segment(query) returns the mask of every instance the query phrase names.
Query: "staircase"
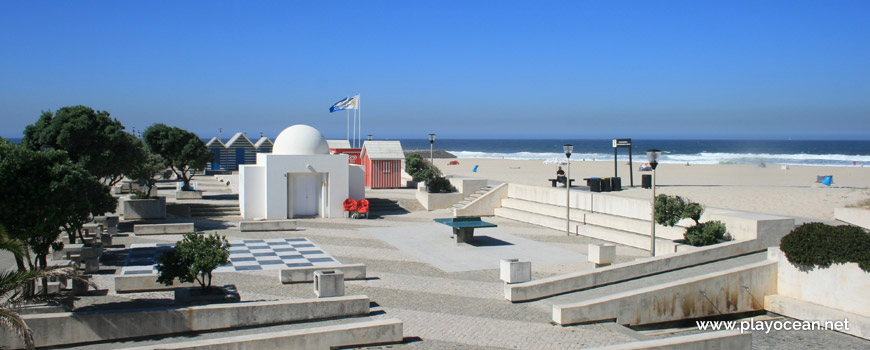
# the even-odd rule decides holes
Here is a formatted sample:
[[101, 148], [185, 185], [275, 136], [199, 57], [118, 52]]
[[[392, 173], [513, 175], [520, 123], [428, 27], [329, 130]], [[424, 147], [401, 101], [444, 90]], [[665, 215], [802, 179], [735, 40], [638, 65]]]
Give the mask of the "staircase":
[[451, 207], [456, 208], [462, 208], [466, 206], [478, 198], [484, 195], [494, 188], [491, 186], [486, 186], [479, 189], [463, 199], [458, 202]]
[[239, 206], [237, 203], [229, 204], [217, 204], [195, 203], [189, 204], [191, 215], [193, 217], [212, 217], [235, 216], [241, 216]]
[[401, 206], [397, 201], [389, 199], [379, 198], [366, 198], [369, 202], [370, 213], [377, 215], [390, 214], [407, 213], [408, 211]]

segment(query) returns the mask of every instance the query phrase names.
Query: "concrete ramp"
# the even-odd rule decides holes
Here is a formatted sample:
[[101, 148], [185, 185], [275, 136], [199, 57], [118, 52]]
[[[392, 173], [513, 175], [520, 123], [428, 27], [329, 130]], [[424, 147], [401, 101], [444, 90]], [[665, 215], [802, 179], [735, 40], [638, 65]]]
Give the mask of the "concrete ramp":
[[[764, 309], [764, 296], [776, 293], [777, 262], [765, 260], [720, 270], [713, 264], [706, 267], [706, 271], [698, 270], [699, 274], [689, 277], [652, 284], [639, 288], [626, 291], [617, 284], [608, 286], [612, 290], [623, 290], [623, 292], [608, 294], [572, 303], [553, 304], [553, 321], [561, 325], [567, 325], [612, 320], [624, 325], [639, 325], [760, 310]], [[654, 278], [667, 280], [669, 274], [661, 274]]]

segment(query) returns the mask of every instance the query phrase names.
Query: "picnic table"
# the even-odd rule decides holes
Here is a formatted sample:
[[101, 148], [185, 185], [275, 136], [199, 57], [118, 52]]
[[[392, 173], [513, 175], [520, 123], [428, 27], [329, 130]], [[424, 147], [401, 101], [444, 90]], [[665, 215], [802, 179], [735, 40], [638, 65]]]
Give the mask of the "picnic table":
[[[547, 179], [552, 183], [552, 187], [556, 187], [557, 183], [561, 181], [558, 179]], [[570, 179], [569, 182], [570, 182], [570, 186], [573, 187], [573, 181], [574, 183], [575, 179]]]
[[480, 217], [461, 217], [459, 218], [440, 218], [432, 219], [435, 221], [453, 228], [453, 237], [456, 241], [456, 243], [467, 243], [473, 240], [474, 228], [482, 228], [497, 227], [497, 225], [482, 221]]

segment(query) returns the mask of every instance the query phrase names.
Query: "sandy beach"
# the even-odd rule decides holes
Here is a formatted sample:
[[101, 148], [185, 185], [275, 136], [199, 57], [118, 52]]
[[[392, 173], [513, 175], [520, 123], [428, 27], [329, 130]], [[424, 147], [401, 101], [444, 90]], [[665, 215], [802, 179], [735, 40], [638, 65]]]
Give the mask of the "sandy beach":
[[[834, 208], [843, 207], [870, 198], [870, 167], [846, 167], [788, 166], [787, 171], [777, 164], [769, 164], [765, 167], [743, 164], [692, 165], [679, 164], [659, 164], [656, 175], [656, 192], [683, 196], [707, 206], [795, 217], [799, 221], [832, 221]], [[544, 163], [539, 160], [479, 159], [458, 159], [459, 165], [447, 165], [453, 159], [435, 159], [435, 163], [445, 175], [464, 177], [484, 178], [496, 181], [531, 185], [550, 186], [548, 179], [555, 178], [557, 165]], [[609, 177], [614, 175], [614, 163], [610, 161], [571, 161], [571, 178], [576, 179], [575, 186], [578, 190], [589, 190], [582, 179], [589, 177]], [[639, 164], [633, 163], [634, 188], [630, 188], [629, 165], [623, 161], [617, 165], [618, 174], [622, 179], [623, 191], [610, 193], [615, 195], [645, 198], [651, 195], [650, 190], [641, 188], [641, 175], [649, 172], [638, 172]], [[816, 183], [816, 175], [833, 175], [833, 185], [829, 187]]]

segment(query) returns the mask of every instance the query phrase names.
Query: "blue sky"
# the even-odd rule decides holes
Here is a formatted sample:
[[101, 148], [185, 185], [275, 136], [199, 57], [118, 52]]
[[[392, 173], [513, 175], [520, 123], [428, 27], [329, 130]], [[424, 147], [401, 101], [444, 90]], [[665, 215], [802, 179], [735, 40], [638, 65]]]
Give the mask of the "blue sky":
[[429, 132], [445, 138], [677, 138], [870, 139], [870, 1], [569, 1], [559, 2], [507, 1], [364, 1], [197, 2], [153, 1], [1, 1], [0, 6], [0, 137], [19, 137], [25, 126], [36, 121], [41, 111], [80, 104], [107, 111], [129, 128], [141, 129], [158, 122], [185, 128], [207, 137], [239, 131], [273, 136], [292, 124], [311, 124], [330, 138], [343, 138], [347, 132], [344, 112], [328, 113], [331, 104], [348, 95], [362, 94], [363, 135], [374, 134], [376, 138], [425, 138]]

